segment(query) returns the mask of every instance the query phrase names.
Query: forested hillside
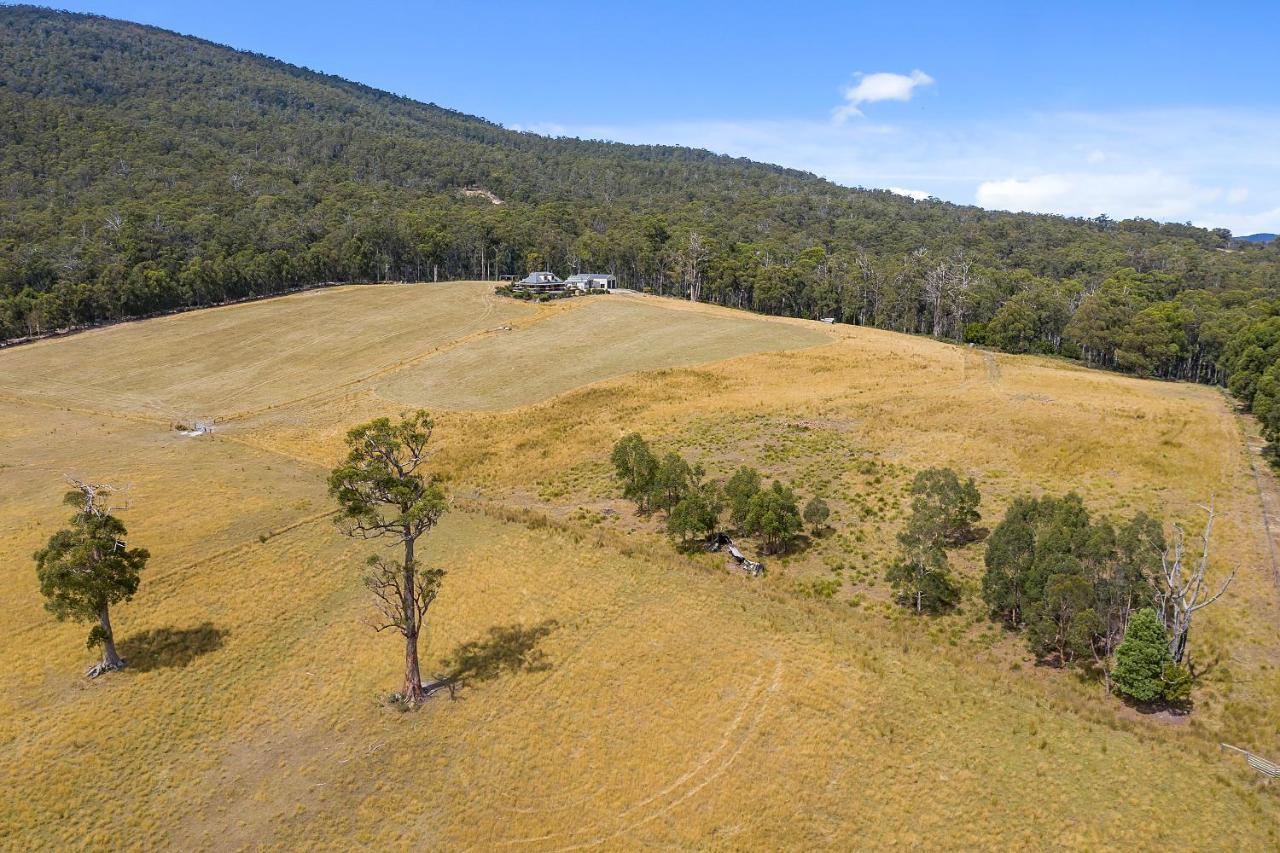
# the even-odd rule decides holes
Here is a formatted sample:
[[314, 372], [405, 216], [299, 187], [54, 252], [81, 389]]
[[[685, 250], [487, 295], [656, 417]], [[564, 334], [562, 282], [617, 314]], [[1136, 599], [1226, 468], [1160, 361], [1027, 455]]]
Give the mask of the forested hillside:
[[[834, 185], [809, 174], [688, 149], [545, 138], [261, 57], [149, 27], [28, 7], [3, 7], [0, 21], [0, 337], [8, 339], [326, 282], [495, 277], [534, 269], [611, 271], [629, 286], [781, 314], [818, 317], [988, 344], [1011, 351], [1058, 353], [1145, 375], [1227, 383], [1263, 417], [1272, 435], [1280, 431], [1280, 303], [1280, 244], [1242, 244], [1224, 232], [1142, 220], [1085, 220], [1002, 213]], [[482, 187], [504, 203], [460, 191]]]

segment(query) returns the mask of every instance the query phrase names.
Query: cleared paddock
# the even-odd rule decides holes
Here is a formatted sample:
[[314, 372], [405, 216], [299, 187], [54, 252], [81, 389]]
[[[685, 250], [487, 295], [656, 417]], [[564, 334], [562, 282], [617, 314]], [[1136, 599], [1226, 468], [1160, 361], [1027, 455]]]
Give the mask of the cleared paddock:
[[493, 296], [491, 283], [460, 283], [342, 287], [118, 325], [0, 352], [0, 395], [92, 410], [123, 412], [159, 419], [217, 417], [268, 406], [335, 387], [402, 364], [470, 334], [533, 315], [537, 308]]
[[375, 388], [382, 397], [401, 403], [451, 409], [497, 410], [535, 403], [581, 386], [635, 371], [687, 366], [765, 351], [801, 348], [830, 342], [832, 338], [817, 326], [699, 308], [686, 309], [665, 300], [615, 295], [591, 298], [580, 305], [525, 328], [477, 340], [392, 374]]

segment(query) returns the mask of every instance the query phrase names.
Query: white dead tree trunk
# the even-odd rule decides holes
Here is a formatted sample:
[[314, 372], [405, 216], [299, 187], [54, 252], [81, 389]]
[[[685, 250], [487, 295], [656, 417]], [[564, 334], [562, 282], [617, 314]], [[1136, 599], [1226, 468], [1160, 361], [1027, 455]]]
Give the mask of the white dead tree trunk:
[[950, 329], [950, 338], [958, 338], [962, 337], [966, 312], [969, 306], [970, 293], [974, 286], [975, 280], [971, 275], [971, 266], [969, 262], [958, 259], [953, 266], [954, 273], [953, 277], [952, 298], [949, 308], [951, 322]]
[[[83, 514], [101, 519], [117, 510], [128, 509], [127, 495], [130, 487], [121, 488], [105, 483], [94, 483], [69, 475], [64, 475], [65, 482], [84, 496]], [[125, 496], [124, 504], [118, 504], [121, 495]]]
[[1181, 663], [1186, 653], [1192, 618], [1195, 612], [1211, 604], [1223, 595], [1237, 573], [1235, 567], [1215, 594], [1210, 595], [1205, 580], [1210, 551], [1210, 540], [1215, 514], [1212, 500], [1208, 507], [1202, 507], [1208, 514], [1201, 536], [1201, 554], [1193, 564], [1188, 565], [1183, 527], [1175, 524], [1172, 544], [1161, 555], [1162, 570], [1159, 580], [1158, 598], [1162, 618], [1170, 634], [1170, 651], [1174, 661]]
[[948, 265], [946, 261], [942, 261], [936, 266], [926, 272], [924, 279], [924, 292], [932, 312], [932, 334], [936, 337], [941, 337], [941, 323], [943, 315], [943, 305], [947, 297], [948, 277]]
[[858, 325], [871, 325], [879, 311], [880, 282], [879, 275], [871, 261], [863, 251], [859, 250], [854, 261], [858, 274], [859, 286]]
[[705, 240], [696, 232], [691, 232], [688, 237], [688, 245], [679, 252], [680, 272], [688, 291], [690, 301], [699, 302], [702, 283], [702, 265], [710, 254]]
[[932, 336], [947, 337], [949, 316], [952, 321], [952, 332], [956, 332], [962, 320], [966, 300], [973, 283], [970, 274], [971, 264], [958, 256], [952, 261], [944, 260], [925, 273], [924, 289], [932, 314]]

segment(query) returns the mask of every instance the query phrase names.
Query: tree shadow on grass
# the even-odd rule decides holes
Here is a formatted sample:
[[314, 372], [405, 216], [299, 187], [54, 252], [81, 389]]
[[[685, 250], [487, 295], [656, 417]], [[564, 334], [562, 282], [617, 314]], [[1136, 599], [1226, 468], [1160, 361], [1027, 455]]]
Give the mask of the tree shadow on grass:
[[1159, 717], [1170, 719], [1186, 718], [1193, 712], [1195, 707], [1194, 700], [1188, 699], [1171, 701], [1167, 700], [1141, 701], [1116, 693], [1117, 698], [1126, 706], [1143, 717]]
[[198, 657], [220, 649], [229, 633], [209, 622], [205, 622], [197, 626], [183, 629], [169, 627], [159, 628], [125, 638], [119, 645], [119, 653], [126, 662], [129, 669], [145, 672], [163, 668], [184, 667]]
[[769, 555], [778, 557], [800, 555], [807, 551], [811, 548], [818, 537], [814, 534], [808, 533], [801, 531], [792, 536], [783, 545], [780, 551], [774, 555]]
[[987, 527], [976, 526], [967, 529], [954, 536], [948, 538], [948, 546], [955, 548], [963, 547], [967, 545], [985, 540], [990, 535], [990, 531]]
[[502, 675], [522, 672], [542, 672], [550, 669], [551, 665], [542, 651], [537, 647], [539, 643], [559, 625], [555, 620], [546, 620], [531, 627], [516, 625], [491, 627], [484, 639], [460, 644], [443, 662], [447, 674], [438, 677], [427, 689], [448, 687], [452, 693], [459, 684], [492, 680]]

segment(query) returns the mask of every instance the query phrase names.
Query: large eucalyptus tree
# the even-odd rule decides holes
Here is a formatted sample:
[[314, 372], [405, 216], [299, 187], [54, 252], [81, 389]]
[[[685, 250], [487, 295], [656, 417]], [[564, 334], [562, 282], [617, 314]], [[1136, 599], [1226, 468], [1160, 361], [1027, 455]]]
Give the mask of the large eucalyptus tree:
[[415, 556], [416, 541], [434, 527], [449, 507], [437, 477], [421, 472], [435, 423], [423, 409], [401, 417], [397, 423], [383, 416], [349, 430], [346, 440], [349, 450], [346, 459], [329, 474], [329, 491], [341, 507], [337, 523], [344, 534], [361, 539], [390, 539], [392, 547], [399, 546], [402, 552], [399, 561], [376, 555], [369, 557], [364, 583], [374, 596], [382, 618], [374, 625], [378, 631], [394, 628], [405, 638], [405, 671], [402, 697], [407, 704], [418, 705], [426, 698], [419, 667], [418, 640], [423, 619], [438, 592], [445, 571], [437, 568], [420, 569]]

